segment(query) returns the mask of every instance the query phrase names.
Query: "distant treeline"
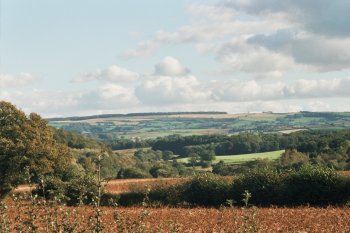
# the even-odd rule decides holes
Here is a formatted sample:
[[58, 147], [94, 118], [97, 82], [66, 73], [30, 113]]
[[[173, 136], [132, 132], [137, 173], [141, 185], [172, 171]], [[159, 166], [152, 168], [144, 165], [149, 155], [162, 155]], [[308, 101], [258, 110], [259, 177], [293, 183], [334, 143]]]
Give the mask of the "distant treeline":
[[333, 120], [337, 120], [346, 118], [350, 117], [350, 113], [348, 112], [317, 112], [301, 111], [300, 113], [286, 116], [287, 119], [299, 118], [308, 117], [320, 118], [324, 118], [331, 121]]
[[200, 136], [196, 135], [192, 136], [187, 136], [173, 135], [161, 138], [158, 138], [152, 142], [152, 149], [164, 151], [168, 150], [183, 157], [188, 157], [189, 154], [204, 148], [209, 149], [214, 151], [216, 155], [229, 155], [264, 152], [285, 149], [296, 149], [301, 152], [306, 153], [313, 157], [321, 153], [332, 153], [342, 146], [344, 144], [350, 142], [350, 129], [345, 129], [343, 130], [313, 130], [293, 133], [288, 135], [280, 134], [259, 134], [247, 133], [229, 136], [225, 135], [204, 135]]
[[53, 121], [74, 121], [87, 120], [103, 118], [123, 117], [143, 116], [158, 116], [177, 115], [183, 115], [200, 114], [204, 114], [202, 115], [209, 114], [227, 114], [227, 112], [211, 111], [205, 112], [199, 111], [201, 112], [159, 112], [139, 113], [117, 114], [108, 114], [96, 115], [76, 117], [71, 117], [53, 118], [49, 118], [46, 120]]

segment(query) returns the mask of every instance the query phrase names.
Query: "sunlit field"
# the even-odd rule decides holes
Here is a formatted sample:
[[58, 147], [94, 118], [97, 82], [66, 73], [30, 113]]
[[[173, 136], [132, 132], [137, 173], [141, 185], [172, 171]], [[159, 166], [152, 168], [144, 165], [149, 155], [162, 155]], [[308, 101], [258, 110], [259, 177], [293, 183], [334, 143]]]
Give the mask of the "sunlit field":
[[[1, 216], [1, 232], [17, 232], [21, 229], [25, 232], [98, 232], [119, 232], [350, 232], [350, 208], [312, 208], [308, 207], [290, 208], [236, 208], [232, 207], [212, 208], [196, 208], [192, 209], [182, 208], [169, 208], [165, 207], [161, 208], [143, 207], [130, 208], [112, 207], [103, 207], [98, 209], [91, 207], [49, 207], [48, 204], [44, 205], [17, 204], [9, 200], [6, 211], [2, 207]], [[96, 224], [98, 218], [100, 223]]]
[[[265, 159], [274, 160], [279, 158], [284, 151], [285, 150], [280, 150], [278, 151], [267, 152], [261, 153], [245, 154], [237, 155], [233, 155], [217, 156], [213, 163], [217, 163], [221, 161], [223, 161], [228, 164], [238, 164], [259, 159]], [[189, 159], [187, 158], [182, 158], [177, 160], [180, 162], [188, 163]]]

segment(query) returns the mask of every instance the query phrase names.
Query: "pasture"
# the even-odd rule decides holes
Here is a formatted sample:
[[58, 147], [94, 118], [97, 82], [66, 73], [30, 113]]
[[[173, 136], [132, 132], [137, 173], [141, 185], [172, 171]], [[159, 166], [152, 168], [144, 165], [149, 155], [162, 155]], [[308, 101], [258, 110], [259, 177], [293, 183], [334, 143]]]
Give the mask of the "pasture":
[[[216, 158], [213, 163], [217, 163], [221, 161], [224, 161], [224, 163], [229, 164], [241, 164], [249, 161], [253, 161], [259, 159], [265, 159], [274, 160], [279, 158], [284, 151], [285, 150], [280, 150], [276, 151], [259, 153], [248, 154], [232, 155], [220, 156], [216, 156]], [[189, 159], [187, 158], [178, 159], [179, 162], [188, 163]]]
[[173, 134], [188, 135], [227, 134], [235, 134], [243, 132], [266, 132], [289, 133], [300, 130], [317, 129], [321, 128], [323, 129], [342, 128], [350, 126], [350, 113], [323, 113], [301, 112], [299, 113], [255, 113], [233, 114], [172, 114], [168, 115], [164, 114], [158, 115], [108, 117], [104, 118], [94, 118], [84, 117], [84, 119], [76, 119], [74, 120], [69, 118], [55, 119], [49, 121], [50, 125], [57, 128], [62, 128], [66, 130], [81, 134], [86, 134], [97, 138], [101, 135], [106, 135], [121, 136], [129, 138], [133, 138], [137, 137], [145, 139], [165, 136]]

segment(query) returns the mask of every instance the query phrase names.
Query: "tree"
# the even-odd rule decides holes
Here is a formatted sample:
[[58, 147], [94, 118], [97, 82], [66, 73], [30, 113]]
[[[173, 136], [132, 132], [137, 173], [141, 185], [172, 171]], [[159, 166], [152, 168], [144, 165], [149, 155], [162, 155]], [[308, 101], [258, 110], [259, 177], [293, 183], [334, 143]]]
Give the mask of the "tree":
[[207, 161], [211, 162], [211, 161], [215, 160], [216, 156], [214, 151], [212, 150], [205, 150], [201, 151], [199, 155], [202, 162], [203, 161]]
[[38, 114], [32, 113], [28, 116], [23, 112], [10, 103], [4, 101], [0, 101], [0, 188], [0, 196], [5, 194], [20, 183], [24, 183], [26, 179], [30, 177], [34, 181], [38, 180], [44, 176], [50, 174], [55, 174], [62, 173], [71, 163], [72, 159], [72, 155], [68, 147], [62, 144], [57, 143], [53, 136], [53, 130], [47, 125], [47, 121], [41, 118]]
[[309, 159], [305, 154], [301, 153], [296, 150], [292, 149], [293, 150], [287, 149], [281, 156], [279, 159], [279, 162], [281, 166], [286, 168], [293, 167], [299, 167], [309, 161]]
[[172, 151], [169, 151], [167, 150], [162, 152], [162, 156], [163, 160], [168, 160], [172, 159], [174, 155]]
[[190, 153], [189, 156], [189, 163], [193, 166], [194, 166], [199, 162], [200, 158], [200, 156], [196, 153]]

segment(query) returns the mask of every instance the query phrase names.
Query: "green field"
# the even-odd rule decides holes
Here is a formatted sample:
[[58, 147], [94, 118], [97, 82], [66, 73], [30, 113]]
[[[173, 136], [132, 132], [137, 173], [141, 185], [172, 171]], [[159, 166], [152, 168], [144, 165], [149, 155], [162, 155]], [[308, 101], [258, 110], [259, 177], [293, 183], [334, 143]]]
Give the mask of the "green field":
[[[284, 150], [280, 150], [278, 151], [266, 152], [262, 153], [246, 154], [236, 155], [216, 156], [214, 163], [218, 163], [219, 161], [223, 161], [227, 164], [240, 164], [245, 162], [252, 161], [258, 159], [267, 159], [274, 160], [280, 157]], [[188, 158], [182, 158], [177, 161], [181, 162], [186, 163], [188, 162]]]
[[88, 135], [94, 138], [103, 140], [107, 138], [119, 137], [147, 139], [161, 137], [173, 134], [188, 135], [196, 135], [225, 134], [230, 135], [248, 132], [271, 133], [280, 133], [284, 131], [318, 129], [338, 129], [350, 127], [350, 113], [323, 112], [323, 113], [305, 112], [297, 113], [257, 113], [235, 114], [204, 114], [162, 115], [130, 117], [125, 116], [119, 117], [89, 119], [83, 120], [66, 120], [62, 119], [58, 121], [50, 120], [49, 124], [54, 127], [60, 128], [80, 134]]

